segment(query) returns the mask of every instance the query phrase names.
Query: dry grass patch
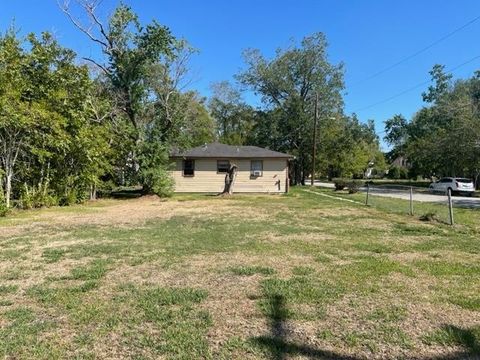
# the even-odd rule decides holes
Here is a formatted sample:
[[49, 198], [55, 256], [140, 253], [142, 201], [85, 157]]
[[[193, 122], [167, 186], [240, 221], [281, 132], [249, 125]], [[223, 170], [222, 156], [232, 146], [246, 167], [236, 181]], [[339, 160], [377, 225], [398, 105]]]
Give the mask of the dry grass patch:
[[478, 355], [476, 344], [480, 310], [477, 306], [480, 276], [473, 264], [478, 262], [480, 249], [472, 239], [479, 235], [474, 228], [451, 229], [442, 225], [423, 224], [407, 216], [394, 215], [294, 190], [289, 196], [235, 196], [230, 198], [184, 195], [165, 201], [152, 197], [119, 201], [105, 200], [79, 207], [59, 208], [14, 214], [17, 218], [1, 222], [0, 257], [0, 356], [8, 358], [166, 358], [241, 359], [337, 358], [341, 356], [369, 359]]

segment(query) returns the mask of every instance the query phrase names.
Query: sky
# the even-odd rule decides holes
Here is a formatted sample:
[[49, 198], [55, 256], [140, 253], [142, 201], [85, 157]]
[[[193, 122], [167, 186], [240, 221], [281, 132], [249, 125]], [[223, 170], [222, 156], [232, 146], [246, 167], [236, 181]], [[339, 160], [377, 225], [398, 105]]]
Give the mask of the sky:
[[[345, 67], [345, 109], [347, 113], [355, 112], [363, 122], [373, 118], [378, 134], [383, 137], [384, 121], [399, 112], [409, 118], [423, 105], [421, 94], [429, 85], [424, 84], [389, 101], [385, 100], [429, 80], [428, 72], [435, 63], [444, 64], [447, 69], [454, 68], [480, 55], [479, 37], [480, 33], [480, 19], [474, 22], [420, 54], [373, 78], [371, 76], [428, 46], [480, 16], [480, 1], [476, 0], [300, 0], [244, 0], [240, 1], [216, 0], [124, 0], [139, 16], [144, 25], [154, 19], [170, 28], [174, 36], [186, 39], [201, 52], [191, 61], [196, 80], [191, 86], [208, 97], [211, 83], [225, 80], [234, 81], [233, 76], [243, 68], [242, 51], [247, 48], [259, 48], [266, 57], [272, 57], [278, 47], [285, 48], [294, 40], [299, 40], [315, 32], [324, 32], [329, 42], [328, 52], [331, 63], [343, 63]], [[0, 0], [0, 32], [4, 32], [14, 21], [22, 34], [45, 31], [53, 32], [62, 45], [74, 49], [79, 56], [99, 56], [99, 49], [74, 27], [59, 9], [56, 0]], [[470, 77], [480, 66], [480, 57], [453, 71], [454, 78]], [[104, 0], [98, 14], [106, 19], [118, 2], [114, 0]], [[246, 94], [246, 100], [254, 105], [259, 103], [251, 94]]]

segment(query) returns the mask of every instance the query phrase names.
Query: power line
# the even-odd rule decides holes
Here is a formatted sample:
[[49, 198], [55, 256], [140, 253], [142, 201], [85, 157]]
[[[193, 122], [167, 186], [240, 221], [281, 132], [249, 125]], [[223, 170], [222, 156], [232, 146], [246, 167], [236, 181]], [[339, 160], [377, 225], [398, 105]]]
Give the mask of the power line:
[[[396, 94], [385, 99], [364, 107], [356, 109], [352, 112], [357, 112], [369, 109], [376, 106], [390, 101], [407, 93], [427, 84], [428, 84], [432, 81], [431, 80], [427, 80], [417, 84], [411, 87]], [[480, 58], [480, 54], [454, 67], [447, 70], [447, 72], [452, 72], [476, 60]]]
[[454, 35], [477, 21], [480, 20], [480, 15], [440, 38], [421, 49], [389, 66], [388, 66], [377, 72], [352, 85], [355, 86], [372, 79], [377, 77], [394, 68], [421, 54], [425, 52], [438, 44]]

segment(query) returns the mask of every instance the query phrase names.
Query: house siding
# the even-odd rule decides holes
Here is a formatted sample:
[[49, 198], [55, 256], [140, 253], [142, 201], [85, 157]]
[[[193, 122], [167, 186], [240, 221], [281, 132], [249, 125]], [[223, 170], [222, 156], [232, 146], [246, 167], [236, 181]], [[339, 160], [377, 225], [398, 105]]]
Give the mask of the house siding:
[[[283, 193], [287, 191], [288, 160], [284, 159], [263, 159], [228, 159], [231, 164], [236, 164], [238, 168], [234, 189], [234, 192], [247, 193]], [[183, 176], [181, 159], [176, 159], [175, 170], [171, 171], [175, 184], [175, 192], [192, 192], [219, 193], [223, 191], [225, 182], [225, 173], [217, 173], [217, 159], [195, 159], [195, 174], [192, 178]], [[263, 176], [254, 178], [250, 177], [250, 160], [263, 160]]]

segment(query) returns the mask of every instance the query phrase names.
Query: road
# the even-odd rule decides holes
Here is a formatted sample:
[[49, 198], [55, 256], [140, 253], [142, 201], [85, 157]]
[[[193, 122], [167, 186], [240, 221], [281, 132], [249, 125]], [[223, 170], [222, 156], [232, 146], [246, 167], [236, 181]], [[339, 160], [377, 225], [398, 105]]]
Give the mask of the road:
[[[369, 190], [372, 195], [379, 196], [409, 200], [410, 196], [408, 188], [403, 189], [394, 189], [386, 187], [374, 187]], [[422, 202], [443, 203], [447, 203], [447, 198], [445, 195], [437, 194], [431, 194], [427, 192], [420, 192], [414, 191], [412, 200]], [[460, 196], [454, 196], [452, 199], [455, 207], [458, 207], [474, 209], [480, 209], [480, 198]], [[320, 187], [334, 189], [334, 184], [319, 181], [315, 181], [314, 185]], [[366, 187], [361, 187], [359, 191], [366, 191]]]

